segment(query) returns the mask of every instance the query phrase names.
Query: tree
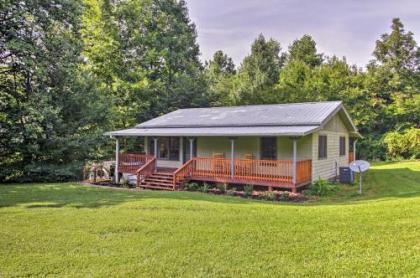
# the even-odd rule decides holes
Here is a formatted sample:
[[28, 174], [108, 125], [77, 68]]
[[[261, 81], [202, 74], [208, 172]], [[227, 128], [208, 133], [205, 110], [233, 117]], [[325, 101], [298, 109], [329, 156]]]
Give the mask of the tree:
[[234, 94], [233, 90], [234, 90], [235, 66], [232, 59], [225, 54], [219, 50], [213, 55], [213, 59], [207, 62], [206, 65], [205, 72], [204, 73], [207, 81], [208, 91], [208, 101], [211, 106], [219, 106], [230, 105], [234, 104], [236, 100]]
[[313, 67], [321, 65], [323, 59], [323, 55], [317, 53], [316, 44], [312, 37], [308, 35], [304, 35], [301, 39], [293, 41], [293, 42], [289, 47], [289, 55], [288, 60], [291, 61], [297, 61], [295, 60], [301, 61], [308, 65], [308, 66]]
[[399, 19], [395, 18], [392, 22], [391, 30], [391, 34], [383, 34], [379, 40], [377, 40], [375, 49], [373, 53], [375, 59], [369, 64], [367, 77], [368, 87], [372, 100], [372, 107], [377, 114], [381, 115], [378, 119], [374, 128], [381, 134], [390, 130], [403, 130], [419, 123], [420, 121], [420, 98], [419, 94], [420, 82], [420, 51], [415, 41], [411, 32], [406, 32], [403, 25]]
[[90, 156], [95, 135], [100, 133], [98, 126], [104, 114], [99, 111], [105, 107], [100, 104], [91, 105], [93, 80], [79, 70], [81, 59], [80, 27], [81, 3], [77, 1], [7, 1], [2, 1], [0, 16], [0, 41], [0, 121], [0, 181], [16, 180], [21, 181], [29, 177], [33, 180], [64, 179], [75, 178], [83, 160]]
[[220, 50], [219, 50], [214, 53], [213, 58], [213, 59], [208, 62], [206, 66], [208, 70], [216, 75], [223, 74], [233, 74], [237, 71], [235, 71], [235, 66], [233, 62], [232, 58], [229, 57]]
[[85, 13], [84, 28], [84, 40], [87, 46], [85, 51], [90, 66], [95, 74], [103, 83], [113, 101], [113, 119], [116, 127], [127, 127], [161, 114], [179, 108], [194, 106], [205, 106], [205, 81], [202, 75], [202, 66], [198, 58], [199, 50], [196, 40], [195, 26], [190, 21], [185, 1], [159, 0], [132, 0], [120, 2], [115, 2], [107, 0], [88, 0], [88, 8]]
[[278, 81], [280, 70], [283, 64], [283, 59], [280, 55], [280, 44], [276, 41], [272, 39], [266, 40], [262, 34], [260, 34], [251, 46], [251, 53], [249, 56], [245, 57], [238, 71], [238, 89], [237, 89], [240, 102], [245, 104], [268, 103], [272, 101], [273, 93], [273, 85]]

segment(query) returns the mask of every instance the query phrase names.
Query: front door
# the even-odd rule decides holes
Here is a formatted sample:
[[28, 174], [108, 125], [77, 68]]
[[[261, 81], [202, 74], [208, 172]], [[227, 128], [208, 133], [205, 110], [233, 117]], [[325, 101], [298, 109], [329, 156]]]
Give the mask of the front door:
[[[190, 150], [190, 138], [183, 137], [183, 148], [182, 163], [186, 163], [187, 161], [191, 159]], [[197, 155], [197, 139], [195, 138], [191, 141], [193, 141], [193, 157], [196, 157]]]

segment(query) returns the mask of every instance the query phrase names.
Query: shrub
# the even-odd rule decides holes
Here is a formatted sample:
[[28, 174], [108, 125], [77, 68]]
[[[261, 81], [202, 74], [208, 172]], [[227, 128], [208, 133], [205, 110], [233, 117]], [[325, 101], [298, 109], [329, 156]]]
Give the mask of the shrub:
[[386, 146], [388, 157], [392, 159], [409, 158], [416, 158], [414, 159], [420, 158], [420, 129], [416, 128], [412, 128], [407, 130], [403, 133], [395, 132], [389, 132], [384, 135], [383, 140], [384, 145]]
[[206, 183], [205, 182], [201, 188], [201, 190], [203, 193], [207, 193], [209, 190], [210, 189], [208, 184]]
[[310, 195], [321, 196], [326, 196], [330, 195], [338, 190], [338, 186], [326, 180], [324, 180], [320, 178], [320, 179], [313, 183], [309, 188], [308, 192]]
[[184, 188], [186, 189], [184, 190], [191, 191], [198, 191], [200, 189], [200, 185], [199, 184], [194, 182], [189, 182], [191, 183], [187, 183]]
[[276, 195], [273, 192], [269, 191], [264, 191], [266, 192], [262, 192], [260, 195], [260, 198], [266, 200], [271, 201], [275, 200]]
[[279, 200], [288, 201], [290, 193], [288, 192], [290, 191], [284, 191], [280, 193], [279, 196]]
[[22, 177], [16, 179], [16, 181], [21, 182], [51, 182], [56, 181], [60, 182], [69, 181], [79, 180], [83, 178], [83, 167], [81, 162], [75, 162], [70, 164], [57, 165], [47, 164], [33, 164], [25, 166], [24, 172]]
[[236, 196], [236, 191], [234, 190], [229, 190], [225, 193], [227, 193], [227, 195], [232, 196]]
[[245, 186], [244, 187], [244, 197], [248, 198], [252, 196], [253, 190], [253, 185], [247, 185]]
[[216, 187], [221, 193], [225, 193], [226, 189], [226, 185], [222, 183], [218, 183], [217, 185], [216, 183]]

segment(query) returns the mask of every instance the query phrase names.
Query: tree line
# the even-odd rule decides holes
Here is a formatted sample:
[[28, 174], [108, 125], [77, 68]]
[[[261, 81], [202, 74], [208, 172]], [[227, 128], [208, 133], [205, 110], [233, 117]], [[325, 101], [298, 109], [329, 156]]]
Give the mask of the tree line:
[[369, 159], [420, 158], [420, 96], [420, 52], [412, 33], [406, 30], [398, 18], [393, 19], [389, 32], [379, 37], [373, 50], [372, 59], [364, 69], [348, 63], [344, 57], [328, 56], [318, 52], [316, 43], [309, 34], [295, 40], [287, 49], [283, 49], [277, 40], [259, 35], [252, 44], [250, 53], [237, 67], [226, 53], [218, 50], [210, 61], [200, 62], [196, 28], [189, 18], [185, 1], [165, 0], [128, 0], [122, 1], [100, 0], [21, 0], [2, 0], [0, 6], [0, 181], [36, 181], [77, 179], [84, 161], [106, 158], [112, 154], [111, 141], [103, 136], [104, 131], [129, 127], [146, 120], [180, 108], [335, 100], [342, 100], [364, 137], [359, 143], [358, 156]]

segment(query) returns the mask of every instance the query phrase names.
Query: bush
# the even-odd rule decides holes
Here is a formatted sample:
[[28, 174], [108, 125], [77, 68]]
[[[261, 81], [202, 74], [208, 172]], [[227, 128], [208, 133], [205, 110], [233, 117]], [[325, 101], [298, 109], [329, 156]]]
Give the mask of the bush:
[[225, 193], [227, 193], [227, 195], [232, 196], [236, 196], [236, 191], [234, 190], [229, 190]]
[[279, 200], [288, 201], [289, 199], [289, 195], [291, 194], [287, 191], [283, 191], [279, 196]]
[[208, 184], [206, 183], [205, 182], [201, 188], [201, 190], [203, 193], [207, 193], [208, 192], [210, 188]]
[[407, 159], [412, 158], [416, 159], [420, 158], [420, 128], [412, 128], [407, 130], [403, 133], [395, 132], [389, 132], [385, 134], [383, 138], [383, 142], [386, 147], [388, 157], [392, 159], [402, 159], [400, 158]]
[[253, 190], [253, 185], [247, 185], [245, 186], [244, 187], [244, 197], [248, 198], [252, 196]]
[[187, 183], [184, 188], [185, 190], [190, 191], [198, 191], [200, 189], [200, 185], [198, 183], [194, 182], [189, 182], [191, 183]]
[[273, 192], [269, 191], [265, 191], [260, 194], [260, 198], [266, 200], [270, 201], [274, 201], [276, 199], [276, 195]]
[[221, 193], [225, 193], [226, 189], [226, 185], [222, 183], [218, 183], [217, 185], [216, 183], [216, 187]]
[[[11, 182], [56, 182], [75, 181], [83, 179], [83, 167], [82, 163], [78, 162], [74, 162], [74, 163], [58, 165], [52, 164], [34, 164], [26, 165], [22, 171], [18, 174], [9, 173], [5, 173], [4, 181]], [[0, 169], [0, 170], [5, 172], [10, 169]], [[0, 173], [0, 180], [2, 175], [4, 173]], [[12, 175], [8, 177], [7, 175]]]
[[310, 186], [308, 192], [310, 195], [321, 196], [326, 196], [330, 195], [338, 190], [338, 186], [326, 180], [320, 179], [319, 179]]

